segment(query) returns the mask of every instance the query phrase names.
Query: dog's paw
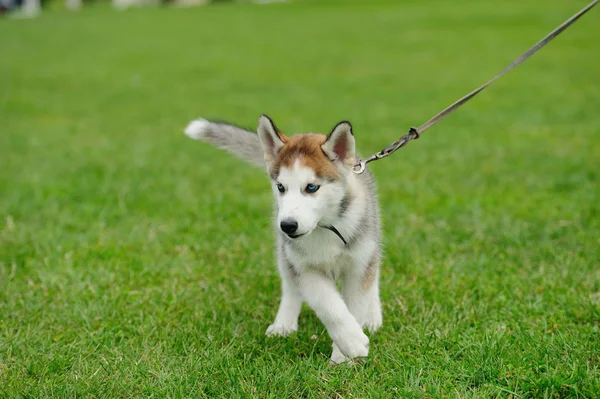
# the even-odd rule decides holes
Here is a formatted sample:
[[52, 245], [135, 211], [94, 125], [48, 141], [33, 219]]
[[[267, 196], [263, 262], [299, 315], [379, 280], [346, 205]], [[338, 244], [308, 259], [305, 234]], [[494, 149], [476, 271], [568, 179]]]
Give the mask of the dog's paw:
[[357, 323], [355, 325], [347, 326], [334, 333], [336, 334], [331, 334], [334, 342], [338, 347], [342, 354], [350, 359], [361, 357], [367, 357], [369, 352], [369, 338], [365, 335]]
[[382, 325], [382, 316], [381, 311], [377, 312], [374, 312], [368, 315], [368, 316], [364, 324], [364, 326], [369, 332], [373, 333], [377, 331]]
[[334, 365], [341, 364], [347, 362], [351, 362], [351, 360], [342, 354], [342, 353], [336, 344], [334, 342], [333, 347], [333, 349], [332, 354], [330, 360], [330, 365]]
[[280, 324], [274, 323], [269, 326], [266, 331], [266, 335], [270, 337], [282, 336], [283, 337], [288, 336], [297, 331], [297, 326], [292, 325]]
[[381, 305], [378, 298], [375, 298], [370, 304], [368, 310], [361, 321], [362, 321], [362, 326], [372, 333], [376, 331], [381, 327], [382, 323], [382, 312]]

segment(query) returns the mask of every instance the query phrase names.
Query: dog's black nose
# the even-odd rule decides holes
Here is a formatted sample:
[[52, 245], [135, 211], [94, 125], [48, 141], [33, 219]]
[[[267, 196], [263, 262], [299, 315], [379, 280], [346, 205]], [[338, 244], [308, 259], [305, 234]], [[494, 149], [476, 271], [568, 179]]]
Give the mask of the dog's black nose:
[[289, 235], [293, 234], [297, 231], [298, 227], [298, 223], [294, 220], [284, 220], [280, 222], [280, 227], [282, 231]]

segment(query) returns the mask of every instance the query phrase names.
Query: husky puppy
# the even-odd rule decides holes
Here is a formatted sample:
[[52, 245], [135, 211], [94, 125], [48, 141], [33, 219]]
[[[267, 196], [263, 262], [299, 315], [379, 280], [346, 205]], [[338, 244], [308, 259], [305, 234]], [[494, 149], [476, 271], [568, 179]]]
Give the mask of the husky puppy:
[[[296, 331], [302, 303], [306, 302], [324, 324], [333, 342], [332, 363], [341, 363], [351, 359], [368, 356], [370, 339], [363, 333], [363, 327], [373, 332], [382, 325], [382, 314], [379, 296], [379, 269], [381, 258], [379, 213], [374, 179], [368, 170], [359, 175], [352, 172], [352, 168], [357, 158], [351, 123], [344, 121], [336, 125], [328, 135], [308, 133], [286, 137], [267, 115], [259, 117], [258, 135], [233, 125], [200, 119], [192, 121], [185, 130], [186, 136], [201, 140], [223, 149], [244, 160], [266, 168], [275, 200], [278, 271], [281, 277], [282, 297], [275, 320], [266, 330], [268, 336], [286, 336]], [[336, 286], [336, 279], [341, 279], [341, 295]]]

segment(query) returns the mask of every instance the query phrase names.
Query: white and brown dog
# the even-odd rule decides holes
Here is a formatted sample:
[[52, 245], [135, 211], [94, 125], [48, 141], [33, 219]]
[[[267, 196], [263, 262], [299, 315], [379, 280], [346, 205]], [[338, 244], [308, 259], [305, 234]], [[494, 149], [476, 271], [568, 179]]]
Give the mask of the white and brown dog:
[[[356, 160], [355, 141], [350, 123], [341, 121], [327, 136], [309, 133], [286, 137], [265, 114], [259, 118], [258, 135], [232, 125], [200, 119], [192, 121], [184, 131], [189, 137], [202, 140], [232, 153], [238, 157], [266, 168], [275, 198], [278, 268], [282, 284], [282, 297], [275, 321], [265, 330], [268, 336], [285, 336], [296, 331], [302, 303], [306, 301], [326, 327], [333, 342], [332, 363], [340, 363], [350, 359], [368, 356], [369, 340], [362, 328], [375, 331], [382, 325], [382, 316], [378, 285], [381, 254], [381, 233], [375, 183], [370, 171], [358, 175], [351, 171]], [[342, 281], [341, 295], [337, 290], [336, 281], [339, 277]]]

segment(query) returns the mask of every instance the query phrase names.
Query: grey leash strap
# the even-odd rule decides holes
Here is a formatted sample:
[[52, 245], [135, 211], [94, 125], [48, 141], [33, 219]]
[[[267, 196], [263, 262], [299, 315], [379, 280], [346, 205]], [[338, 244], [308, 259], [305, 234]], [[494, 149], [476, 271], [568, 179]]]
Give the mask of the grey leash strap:
[[353, 168], [354, 173], [359, 174], [364, 172], [367, 163], [384, 158], [406, 145], [411, 140], [418, 139], [423, 132], [444, 118], [481, 92], [495, 81], [522, 63], [560, 34], [598, 3], [600, 0], [595, 0], [563, 23], [547, 35], [531, 48], [510, 64], [486, 83], [459, 99], [426, 122], [418, 128], [411, 127], [408, 133], [390, 145], [366, 159], [357, 161]]

